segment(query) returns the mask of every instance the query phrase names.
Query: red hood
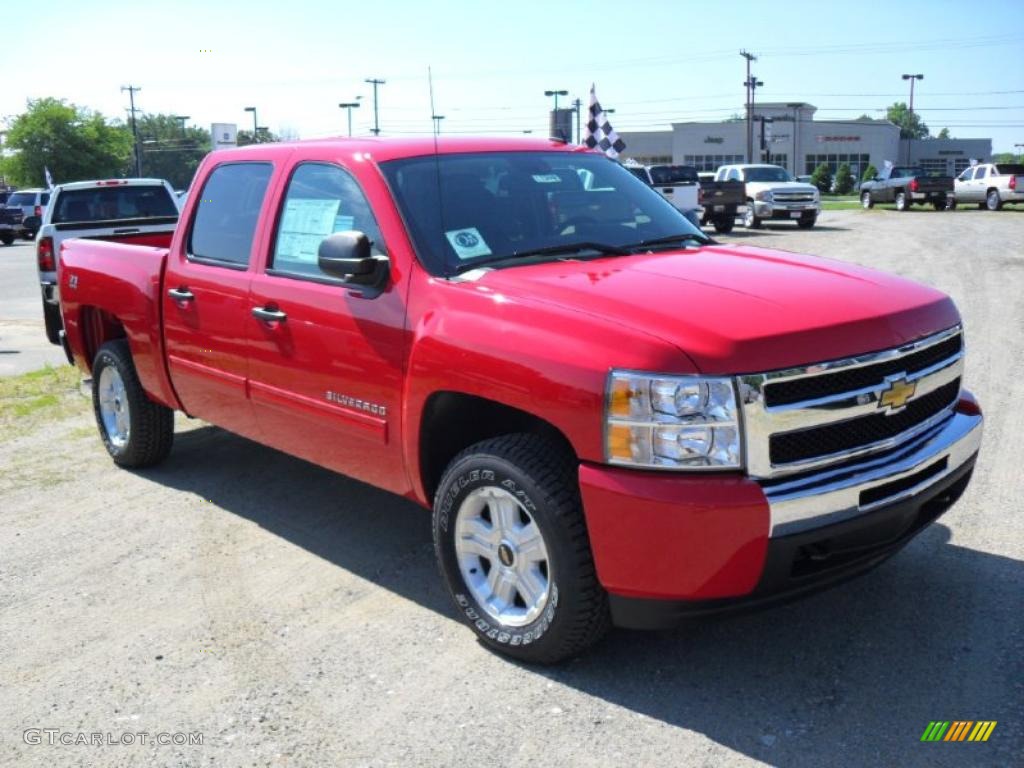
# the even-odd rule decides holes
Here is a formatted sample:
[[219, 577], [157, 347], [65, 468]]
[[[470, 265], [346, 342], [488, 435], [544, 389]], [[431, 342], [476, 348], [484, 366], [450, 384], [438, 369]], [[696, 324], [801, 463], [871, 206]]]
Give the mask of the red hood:
[[960, 321], [951, 299], [933, 288], [848, 263], [745, 246], [715, 246], [691, 250], [606, 258], [585, 262], [559, 262], [496, 270], [479, 280], [493, 291], [530, 298], [588, 314], [601, 316], [666, 340], [687, 354], [702, 373], [733, 374], [773, 370], [819, 362], [892, 347], [949, 327]]

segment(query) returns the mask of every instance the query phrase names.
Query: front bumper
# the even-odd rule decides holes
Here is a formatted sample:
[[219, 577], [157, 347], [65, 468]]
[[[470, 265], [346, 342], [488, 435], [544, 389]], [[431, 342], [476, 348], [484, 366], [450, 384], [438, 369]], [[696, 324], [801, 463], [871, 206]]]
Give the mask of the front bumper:
[[580, 472], [581, 491], [599, 580], [608, 592], [616, 624], [640, 629], [668, 626], [685, 617], [768, 604], [830, 586], [873, 567], [894, 553], [954, 503], [968, 483], [980, 445], [983, 418], [973, 399], [965, 394], [952, 418], [934, 433], [881, 459], [861, 462], [853, 467], [782, 483], [763, 484], [736, 473], [695, 477], [582, 465]]
[[820, 205], [816, 203], [785, 203], [761, 201], [754, 201], [754, 214], [760, 219], [794, 219], [816, 217], [820, 210]]

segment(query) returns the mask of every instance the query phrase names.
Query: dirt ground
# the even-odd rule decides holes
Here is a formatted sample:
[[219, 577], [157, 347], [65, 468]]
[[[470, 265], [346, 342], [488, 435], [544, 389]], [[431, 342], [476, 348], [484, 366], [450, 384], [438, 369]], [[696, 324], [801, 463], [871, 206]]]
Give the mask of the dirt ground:
[[[986, 436], [974, 482], [960, 503], [895, 558], [863, 578], [787, 607], [656, 634], [617, 631], [585, 657], [553, 669], [525, 668], [486, 651], [455, 618], [433, 561], [428, 514], [412, 504], [206, 425], [179, 418], [176, 446], [164, 466], [140, 472], [117, 471], [102, 449], [85, 399], [73, 394], [50, 416], [45, 403], [4, 424], [0, 448], [0, 764], [15, 766], [539, 766], [852, 766], [1020, 766], [1024, 742], [1024, 212], [839, 211], [824, 213], [819, 228], [804, 232], [787, 225], [720, 238], [854, 261], [924, 281], [952, 294], [963, 313], [969, 346], [966, 381], [987, 410]], [[998, 720], [987, 744], [920, 743], [931, 720]], [[203, 744], [153, 745], [158, 733], [200, 733]], [[103, 734], [103, 744], [61, 744], [81, 732]]]

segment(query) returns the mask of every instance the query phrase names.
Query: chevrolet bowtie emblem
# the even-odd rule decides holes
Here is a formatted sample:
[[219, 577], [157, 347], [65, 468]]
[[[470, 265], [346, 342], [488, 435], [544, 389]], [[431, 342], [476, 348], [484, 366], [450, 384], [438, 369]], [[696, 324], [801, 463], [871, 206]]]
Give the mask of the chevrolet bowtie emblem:
[[890, 412], [895, 412], [903, 409], [916, 392], [916, 382], [908, 382], [906, 378], [902, 378], [891, 382], [889, 388], [883, 391], [880, 396], [878, 406], [880, 408], [888, 408]]

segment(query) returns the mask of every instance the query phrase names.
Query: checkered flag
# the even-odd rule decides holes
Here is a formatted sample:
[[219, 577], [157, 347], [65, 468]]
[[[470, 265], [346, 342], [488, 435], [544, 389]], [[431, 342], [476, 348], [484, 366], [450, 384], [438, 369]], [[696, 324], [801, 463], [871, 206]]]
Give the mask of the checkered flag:
[[599, 148], [609, 157], [615, 159], [625, 149], [626, 145], [618, 136], [608, 121], [607, 116], [597, 99], [593, 83], [590, 92], [590, 103], [589, 110], [590, 116], [586, 126], [584, 144], [592, 149]]

